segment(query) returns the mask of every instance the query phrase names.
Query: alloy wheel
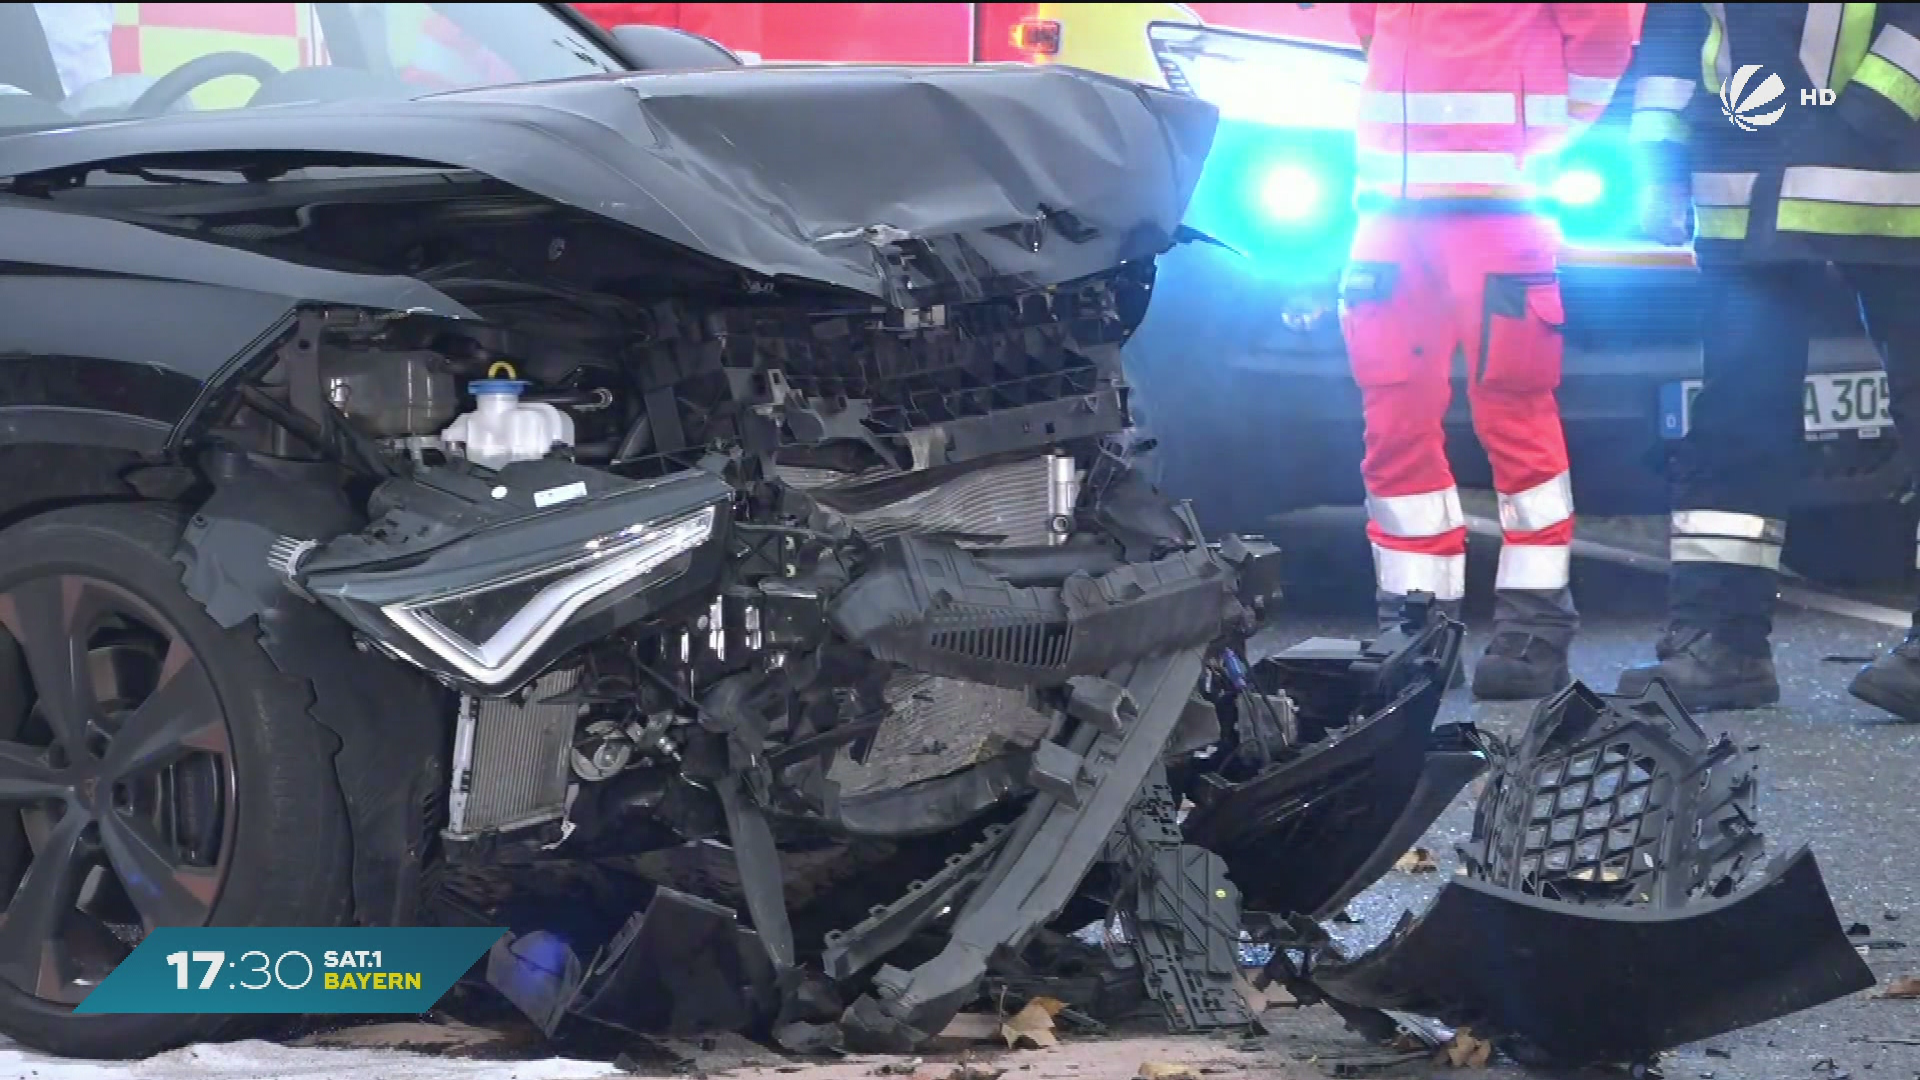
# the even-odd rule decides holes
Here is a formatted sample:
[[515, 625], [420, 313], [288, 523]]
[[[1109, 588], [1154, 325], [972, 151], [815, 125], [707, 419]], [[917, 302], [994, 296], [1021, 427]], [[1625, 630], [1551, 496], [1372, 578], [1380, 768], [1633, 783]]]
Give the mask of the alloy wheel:
[[79, 1001], [155, 927], [204, 925], [224, 884], [236, 817], [233, 757], [227, 724], [211, 676], [178, 627], [133, 593], [96, 575], [52, 572], [0, 586], [0, 898], [0, 980], [49, 1004], [70, 1005]]

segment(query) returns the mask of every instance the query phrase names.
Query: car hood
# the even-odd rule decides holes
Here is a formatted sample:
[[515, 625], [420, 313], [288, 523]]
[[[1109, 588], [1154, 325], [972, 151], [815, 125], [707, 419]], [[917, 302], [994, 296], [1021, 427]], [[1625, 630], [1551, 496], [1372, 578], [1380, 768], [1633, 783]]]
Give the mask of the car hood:
[[844, 287], [905, 308], [1063, 282], [1163, 251], [1174, 242], [1213, 136], [1216, 114], [1205, 102], [1062, 66], [981, 65], [943, 68], [773, 67], [601, 77], [456, 92], [399, 102], [285, 106], [99, 124], [0, 138], [0, 174], [14, 177], [132, 159], [166, 159], [177, 167], [310, 166], [374, 160], [470, 169], [552, 201], [585, 210], [757, 274]]

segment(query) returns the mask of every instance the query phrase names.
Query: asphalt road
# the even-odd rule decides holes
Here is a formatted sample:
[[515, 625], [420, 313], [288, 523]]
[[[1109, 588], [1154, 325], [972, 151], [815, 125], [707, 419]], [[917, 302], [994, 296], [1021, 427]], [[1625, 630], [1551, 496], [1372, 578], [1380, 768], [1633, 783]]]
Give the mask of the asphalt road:
[[[1868, 960], [1881, 982], [1920, 972], [1920, 725], [1901, 723], [1844, 693], [1857, 658], [1876, 655], [1901, 636], [1893, 626], [1790, 606], [1780, 612], [1775, 651], [1784, 699], [1776, 709], [1700, 717], [1710, 734], [1726, 731], [1738, 742], [1763, 746], [1760, 814], [1770, 853], [1785, 854], [1804, 842], [1812, 844], [1844, 925], [1860, 922], [1870, 928]], [[1920, 1046], [1870, 1041], [1920, 1038], [1920, 1001], [1875, 1000], [1875, 991], [1748, 1030], [1675, 1053], [1664, 1069], [1670, 1080], [1787, 1080], [1791, 1078], [1920, 1080]], [[1269, 535], [1284, 548], [1292, 586], [1287, 596], [1288, 628], [1301, 634], [1364, 635], [1371, 619], [1370, 561], [1358, 512], [1320, 511], [1279, 520]], [[1575, 677], [1606, 693], [1623, 667], [1647, 659], [1663, 617], [1664, 581], [1658, 572], [1582, 556], [1575, 561], [1573, 586], [1584, 624], [1571, 661]], [[1442, 866], [1439, 875], [1392, 874], [1349, 908], [1360, 924], [1338, 928], [1352, 946], [1365, 947], [1385, 935], [1404, 909], [1420, 910], [1457, 863], [1452, 846], [1466, 837], [1471, 814], [1465, 797], [1439, 821], [1425, 843]], [[1474, 535], [1469, 554], [1468, 662], [1484, 647], [1498, 543]], [[1531, 705], [1477, 705], [1463, 689], [1449, 695], [1448, 718], [1467, 716], [1486, 729], [1515, 734], [1530, 717]], [[1304, 1011], [1290, 1035], [1316, 1049], [1338, 1040], [1318, 1009]], [[1589, 539], [1631, 548], [1642, 528], [1604, 526], [1584, 530]]]

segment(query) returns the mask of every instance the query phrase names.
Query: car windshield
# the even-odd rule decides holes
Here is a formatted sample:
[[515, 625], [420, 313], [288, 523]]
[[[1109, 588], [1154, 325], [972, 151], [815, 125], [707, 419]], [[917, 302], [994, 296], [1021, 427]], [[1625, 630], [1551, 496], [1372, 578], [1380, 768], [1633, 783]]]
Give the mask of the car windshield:
[[1365, 59], [1356, 49], [1187, 25], [1155, 24], [1148, 31], [1156, 61], [1172, 89], [1189, 92], [1217, 106], [1224, 118], [1297, 128], [1350, 129], [1357, 120], [1360, 87], [1365, 75]]
[[545, 5], [509, 3], [0, 3], [0, 129], [321, 101], [405, 100], [437, 91], [561, 78], [624, 70], [622, 62]]

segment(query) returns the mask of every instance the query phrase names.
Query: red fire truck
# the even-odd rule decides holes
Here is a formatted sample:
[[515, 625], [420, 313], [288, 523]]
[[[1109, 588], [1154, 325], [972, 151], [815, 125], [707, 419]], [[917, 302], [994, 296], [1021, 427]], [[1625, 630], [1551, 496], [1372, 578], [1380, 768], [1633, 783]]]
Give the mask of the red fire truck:
[[1128, 3], [1124, 4], [799, 3], [785, 4], [733, 3], [650, 4], [588, 3], [574, 6], [602, 26], [640, 23], [675, 27], [713, 39], [748, 58], [767, 61], [953, 63], [984, 61], [1057, 61], [1120, 75], [1146, 61], [1144, 77], [1157, 81], [1143, 29], [1152, 22], [1200, 23], [1225, 29], [1302, 38], [1335, 44], [1356, 44], [1342, 4], [1195, 3], [1191, 4]]

